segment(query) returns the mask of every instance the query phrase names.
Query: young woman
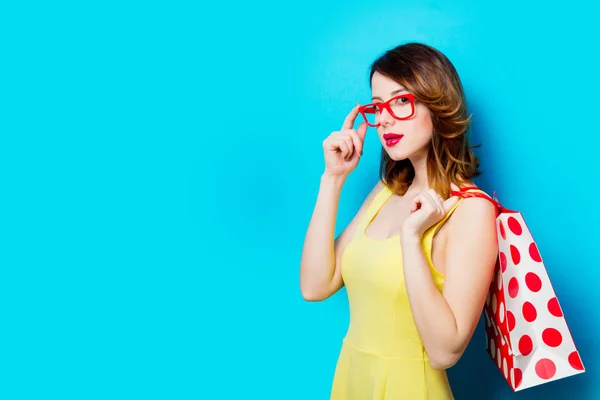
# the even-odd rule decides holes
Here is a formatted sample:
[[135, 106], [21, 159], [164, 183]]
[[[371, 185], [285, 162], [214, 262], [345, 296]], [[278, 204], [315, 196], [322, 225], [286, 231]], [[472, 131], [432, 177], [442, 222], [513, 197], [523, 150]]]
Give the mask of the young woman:
[[[463, 198], [452, 193], [477, 190], [471, 179], [479, 175], [478, 164], [466, 135], [470, 121], [461, 82], [453, 65], [441, 52], [427, 45], [408, 43], [389, 50], [373, 63], [370, 77], [372, 104], [353, 107], [340, 129], [323, 141], [325, 166], [315, 207], [306, 235], [301, 262], [300, 285], [303, 297], [308, 301], [320, 301], [328, 298], [345, 285], [350, 305], [350, 323], [337, 364], [331, 392], [332, 400], [427, 399], [444, 400], [453, 398], [445, 370], [457, 362], [466, 348], [480, 317], [493, 273], [498, 252], [495, 227], [496, 210], [489, 201], [479, 198]], [[374, 127], [382, 144], [380, 179], [347, 227], [334, 239], [336, 216], [341, 189], [349, 173], [356, 168], [363, 152], [363, 142], [368, 126]], [[355, 131], [354, 125], [359, 113], [364, 120]]]

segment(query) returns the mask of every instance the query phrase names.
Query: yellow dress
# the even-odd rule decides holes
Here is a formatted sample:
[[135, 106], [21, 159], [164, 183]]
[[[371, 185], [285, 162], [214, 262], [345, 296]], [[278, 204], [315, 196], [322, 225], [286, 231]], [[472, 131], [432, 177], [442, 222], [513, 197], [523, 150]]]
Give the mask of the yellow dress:
[[[342, 345], [331, 389], [331, 400], [445, 400], [454, 399], [445, 372], [432, 369], [412, 316], [404, 279], [401, 244], [398, 235], [384, 240], [373, 240], [365, 235], [366, 229], [393, 192], [386, 186], [377, 194], [360, 223], [355, 235], [344, 251], [341, 261], [341, 271], [346, 288], [350, 307], [350, 324]], [[422, 245], [436, 286], [441, 291], [444, 284], [444, 276], [434, 268], [431, 257], [432, 241], [436, 232], [457, 207], [453, 207], [447, 215], [424, 234]]]

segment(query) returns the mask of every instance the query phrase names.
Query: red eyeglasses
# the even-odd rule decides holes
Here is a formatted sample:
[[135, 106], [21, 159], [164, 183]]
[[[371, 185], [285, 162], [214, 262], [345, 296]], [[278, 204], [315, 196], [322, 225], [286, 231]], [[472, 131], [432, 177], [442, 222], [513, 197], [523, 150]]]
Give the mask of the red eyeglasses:
[[398, 120], [405, 120], [411, 118], [415, 112], [415, 108], [414, 104], [415, 98], [413, 94], [403, 94], [393, 97], [385, 102], [365, 105], [360, 107], [359, 110], [367, 124], [372, 127], [378, 127], [380, 123], [376, 121], [383, 110], [387, 110], [392, 117]]

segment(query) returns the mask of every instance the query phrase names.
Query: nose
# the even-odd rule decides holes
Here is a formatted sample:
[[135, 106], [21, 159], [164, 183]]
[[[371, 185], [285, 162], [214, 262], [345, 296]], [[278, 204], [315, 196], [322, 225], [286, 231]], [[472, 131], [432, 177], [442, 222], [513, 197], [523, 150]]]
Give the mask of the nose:
[[392, 126], [394, 125], [396, 121], [390, 113], [385, 109], [383, 109], [380, 113], [378, 120], [379, 124], [382, 126]]

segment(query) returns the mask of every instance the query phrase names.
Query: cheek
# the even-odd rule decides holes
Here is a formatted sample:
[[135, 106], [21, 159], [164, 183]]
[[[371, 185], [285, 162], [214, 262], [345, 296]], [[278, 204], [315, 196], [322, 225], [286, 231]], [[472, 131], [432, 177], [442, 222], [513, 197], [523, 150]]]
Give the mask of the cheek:
[[414, 121], [413, 131], [416, 136], [423, 139], [423, 141], [427, 141], [431, 139], [433, 130], [433, 126], [431, 117], [429, 112], [426, 108], [425, 110], [419, 110], [416, 117]]

